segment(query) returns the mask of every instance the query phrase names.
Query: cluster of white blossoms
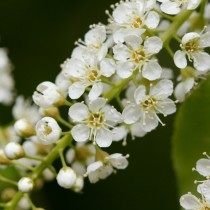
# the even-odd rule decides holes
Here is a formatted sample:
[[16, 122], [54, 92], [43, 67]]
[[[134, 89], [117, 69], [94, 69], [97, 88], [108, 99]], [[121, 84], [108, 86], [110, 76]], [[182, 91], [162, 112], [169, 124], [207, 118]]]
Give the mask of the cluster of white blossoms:
[[203, 176], [205, 180], [203, 181], [195, 181], [196, 184], [198, 184], [197, 188], [197, 192], [199, 193], [201, 198], [196, 197], [196, 196], [191, 193], [190, 192], [184, 195], [180, 198], [180, 204], [184, 209], [189, 210], [209, 210], [210, 208], [210, 164], [210, 157], [205, 153], [203, 154], [207, 157], [205, 158], [203, 158], [197, 161], [196, 166], [193, 170], [196, 170], [199, 174]]
[[12, 103], [14, 95], [13, 91], [14, 87], [14, 83], [13, 79], [11, 75], [12, 66], [8, 57], [6, 49], [2, 48], [0, 48], [0, 104], [8, 105]]
[[[46, 81], [38, 85], [32, 97], [35, 105], [21, 97], [17, 98], [13, 110], [13, 114], [16, 121], [14, 125], [12, 134], [8, 135], [5, 146], [0, 150], [0, 162], [2, 166], [14, 165], [21, 175], [20, 179], [15, 185], [11, 199], [6, 205], [19, 205], [23, 209], [30, 209], [30, 199], [22, 194], [29, 193], [38, 187], [37, 179], [42, 182], [55, 179], [61, 187], [78, 192], [82, 191], [84, 186], [84, 180], [87, 176], [91, 183], [95, 183], [106, 178], [118, 170], [127, 168], [129, 155], [117, 153], [110, 154], [105, 150], [115, 142], [122, 141], [124, 146], [128, 137], [133, 139], [142, 137], [156, 128], [159, 124], [164, 125], [165, 117], [176, 112], [176, 103], [184, 101], [201, 78], [205, 77], [210, 69], [210, 56], [208, 52], [210, 45], [210, 32], [208, 28], [209, 17], [203, 8], [209, 7], [204, 0], [197, 1], [187, 0], [166, 1], [146, 0], [126, 0], [111, 6], [113, 12], [106, 11], [109, 17], [107, 26], [101, 23], [92, 25], [85, 35], [84, 40], [80, 39], [76, 42], [76, 46], [71, 55], [61, 66], [61, 71], [54, 82]], [[204, 20], [201, 30], [190, 31], [193, 27], [188, 18], [199, 13], [200, 9]], [[60, 167], [54, 166], [54, 160], [60, 158]], [[15, 182], [0, 176], [0, 180], [11, 183]], [[176, 52], [169, 46], [172, 40], [175, 46]], [[200, 16], [196, 20], [196, 25], [200, 23]]]

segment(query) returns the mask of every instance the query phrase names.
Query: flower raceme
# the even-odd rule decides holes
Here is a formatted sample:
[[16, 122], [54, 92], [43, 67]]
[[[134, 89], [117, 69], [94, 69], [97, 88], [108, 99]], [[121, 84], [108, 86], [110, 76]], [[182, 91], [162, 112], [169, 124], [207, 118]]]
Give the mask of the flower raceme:
[[[159, 124], [165, 125], [163, 117], [173, 114], [176, 110], [176, 103], [184, 101], [201, 79], [207, 75], [210, 69], [208, 48], [210, 47], [210, 33], [207, 25], [201, 33], [189, 21], [198, 14], [204, 18], [206, 24], [210, 20], [206, 11], [205, 1], [179, 0], [174, 1], [170, 0], [126, 0], [111, 6], [112, 12], [106, 11], [109, 17], [106, 25], [102, 23], [91, 25], [89, 31], [84, 35], [84, 40], [80, 39], [76, 42], [76, 46], [71, 55], [61, 66], [61, 72], [56, 76], [55, 83], [46, 81], [38, 85], [32, 97], [34, 102], [37, 106], [33, 105], [22, 97], [18, 97], [13, 108], [13, 115], [16, 122], [14, 127], [10, 126], [2, 132], [6, 145], [0, 149], [0, 163], [5, 166], [13, 164], [23, 177], [17, 183], [0, 176], [0, 179], [14, 185], [14, 190], [20, 190], [6, 205], [10, 208], [27, 204], [31, 208], [31, 202], [28, 196], [24, 197], [22, 193], [28, 193], [37, 187], [35, 182], [38, 178], [44, 181], [56, 179], [59, 186], [78, 192], [82, 191], [84, 184], [84, 178], [88, 177], [91, 183], [95, 183], [110, 176], [114, 171], [128, 168], [128, 155], [124, 156], [119, 153], [109, 154], [104, 150], [115, 142], [123, 141], [123, 145], [126, 145], [126, 140], [130, 135], [133, 139], [142, 137], [157, 128]], [[200, 200], [189, 194], [181, 198], [181, 205], [185, 208], [204, 210], [209, 208], [207, 195], [205, 200]], [[209, 169], [206, 165], [206, 160], [198, 163], [196, 169], [206, 176], [210, 175]], [[1, 70], [8, 62], [4, 54], [0, 54], [0, 73], [6, 70]], [[175, 40], [176, 48], [182, 48], [176, 52], [170, 47], [171, 40]], [[61, 164], [61, 168], [55, 168], [53, 163], [59, 157]], [[169, 68], [168, 61], [176, 65], [173, 70]], [[199, 187], [200, 192], [210, 184], [204, 184]], [[202, 1], [201, 10], [201, 15], [198, 8]], [[21, 145], [21, 137], [26, 139]], [[169, 53], [162, 58], [164, 51]], [[0, 101], [2, 96], [0, 82]], [[4, 93], [9, 90], [5, 86]]]

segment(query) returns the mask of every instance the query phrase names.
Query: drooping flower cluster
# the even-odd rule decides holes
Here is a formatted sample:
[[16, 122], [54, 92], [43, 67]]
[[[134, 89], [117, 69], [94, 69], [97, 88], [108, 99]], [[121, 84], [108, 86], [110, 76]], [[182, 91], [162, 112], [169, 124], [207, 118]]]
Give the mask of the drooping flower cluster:
[[[183, 17], [183, 11], [190, 10], [192, 15], [198, 13], [194, 11], [199, 5], [201, 1], [183, 1], [127, 0], [112, 6], [113, 12], [106, 11], [109, 17], [107, 26], [101, 23], [91, 26], [89, 31], [84, 35], [84, 40], [80, 39], [76, 42], [76, 46], [71, 55], [61, 66], [61, 71], [54, 82], [46, 81], [38, 85], [32, 97], [34, 102], [39, 108], [20, 97], [17, 100], [13, 110], [15, 120], [14, 129], [17, 141], [9, 141], [0, 152], [0, 165], [14, 165], [20, 171], [21, 177], [17, 184], [19, 192], [30, 193], [36, 186], [36, 179], [42, 177], [42, 181], [56, 179], [61, 187], [79, 192], [84, 188], [84, 177], [88, 177], [92, 184], [106, 178], [118, 170], [125, 169], [128, 165], [128, 155], [123, 156], [119, 153], [110, 154], [104, 150], [115, 142], [123, 141], [124, 146], [129, 135], [133, 139], [142, 137], [156, 128], [160, 124], [165, 126], [163, 118], [176, 112], [176, 102], [182, 102], [202, 77], [206, 75], [210, 69], [209, 55], [205, 48], [210, 48], [210, 33], [205, 27], [202, 33], [190, 31], [190, 22], [183, 30], [183, 34], [178, 30], [189, 20]], [[173, 72], [166, 61], [172, 56], [171, 63], [177, 65], [179, 77], [175, 78]], [[174, 53], [169, 44], [172, 39], [179, 49]], [[53, 163], [56, 158], [60, 158], [61, 168], [54, 167]], [[24, 197], [19, 201], [19, 205], [27, 204], [28, 197]], [[168, 51], [166, 58], [161, 56], [164, 50]], [[174, 15], [180, 13], [177, 17], [169, 16], [163, 12]], [[25, 139], [21, 145], [21, 138]], [[209, 21], [205, 14], [205, 20]]]

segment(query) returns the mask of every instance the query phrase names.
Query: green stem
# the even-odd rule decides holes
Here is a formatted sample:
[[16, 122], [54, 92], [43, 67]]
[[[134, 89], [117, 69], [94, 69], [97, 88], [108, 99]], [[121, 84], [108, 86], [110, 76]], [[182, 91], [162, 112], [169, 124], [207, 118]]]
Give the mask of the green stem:
[[5, 183], [17, 186], [17, 183], [16, 182], [5, 177], [1, 175], [0, 176], [0, 181]]
[[[44, 159], [43, 162], [42, 162], [36, 167], [31, 175], [29, 175], [30, 178], [35, 181], [42, 173], [45, 169], [49, 167], [54, 161], [56, 159], [59, 157], [59, 151], [63, 150], [64, 149], [69, 145], [72, 140], [72, 137], [69, 135], [67, 135], [63, 137], [52, 150]], [[18, 203], [24, 194], [25, 193], [19, 192], [17, 192], [15, 196], [13, 198], [9, 203], [7, 203], [5, 210], [14, 210], [16, 207]]]

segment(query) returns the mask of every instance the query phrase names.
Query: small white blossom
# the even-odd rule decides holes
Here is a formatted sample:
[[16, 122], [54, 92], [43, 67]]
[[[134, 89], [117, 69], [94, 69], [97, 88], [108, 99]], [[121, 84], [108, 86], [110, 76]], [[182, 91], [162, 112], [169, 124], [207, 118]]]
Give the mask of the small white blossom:
[[34, 185], [32, 179], [27, 177], [25, 177], [21, 178], [18, 182], [18, 190], [22, 192], [26, 193], [30, 192], [33, 188]]
[[206, 159], [202, 158], [203, 159], [198, 160], [196, 164], [196, 171], [201, 174], [201, 175], [205, 177], [209, 177], [210, 175], [210, 159]]
[[36, 134], [40, 142], [40, 143], [48, 145], [48, 144], [52, 144], [56, 142], [60, 138], [62, 131], [58, 124], [53, 118], [49, 117], [43, 117], [36, 125]]
[[163, 12], [171, 15], [175, 15], [181, 12], [179, 11], [182, 11], [182, 9], [192, 10], [196, 9], [199, 5], [201, 1], [202, 0], [157, 0], [162, 3], [160, 7]]
[[84, 186], [84, 178], [81, 176], [77, 176], [76, 182], [75, 183], [73, 187], [73, 190], [76, 192], [81, 192]]
[[17, 135], [21, 136], [22, 137], [30, 137], [34, 135], [35, 135], [35, 130], [33, 124], [26, 119], [20, 119], [16, 121], [14, 125], [15, 133], [16, 131]]
[[60, 170], [56, 178], [59, 185], [64, 188], [69, 189], [73, 187], [76, 182], [77, 177], [75, 172], [69, 167], [67, 167], [60, 169]]
[[207, 180], [205, 181], [201, 184], [198, 185], [197, 190], [201, 195], [205, 197], [206, 200], [210, 202], [210, 180]]
[[154, 29], [158, 26], [160, 19], [159, 14], [152, 10], [155, 4], [155, 1], [149, 1], [143, 0], [141, 1], [134, 1], [130, 2], [128, 1], [119, 3], [114, 10], [111, 19], [110, 18], [111, 25], [114, 25], [114, 31], [113, 36], [115, 43], [123, 42], [125, 41], [125, 37], [132, 35], [140, 36], [146, 29], [144, 28]]
[[7, 144], [4, 149], [4, 152], [7, 158], [13, 160], [18, 159], [24, 157], [25, 154], [22, 146], [19, 144], [15, 142], [11, 142]]
[[190, 61], [193, 61], [194, 68], [198, 70], [199, 71], [205, 71], [210, 69], [210, 55], [206, 52], [204, 52], [204, 48], [210, 47], [210, 32], [207, 32], [203, 34], [200, 34], [193, 32], [184, 35], [182, 39], [182, 42], [181, 46], [182, 50], [179, 50], [175, 53], [174, 58], [175, 65], [179, 68], [182, 69], [187, 67], [187, 60], [186, 55]]
[[41, 107], [46, 108], [53, 106], [59, 106], [63, 104], [64, 102], [64, 98], [62, 94], [60, 93], [59, 89], [54, 83], [50, 82], [44, 82], [38, 85], [36, 90], [33, 95], [33, 100], [37, 105]]
[[34, 124], [40, 119], [40, 115], [38, 109], [39, 108], [35, 105], [34, 104], [32, 105], [30, 100], [25, 100], [23, 96], [18, 96], [16, 99], [15, 103], [12, 109], [12, 113], [15, 120], [23, 119], [23, 118], [29, 122], [32, 122], [30, 123]]
[[146, 88], [146, 87], [142, 85], [137, 88], [134, 94], [134, 96], [135, 102], [133, 103], [128, 104], [125, 108], [122, 114], [124, 119], [125, 124], [131, 124], [135, 123], [140, 120], [140, 122], [142, 126], [145, 131], [149, 132], [157, 127], [159, 122], [162, 124], [161, 120], [158, 116], [158, 114], [162, 114], [165, 116], [169, 115], [175, 112], [176, 108], [175, 104], [172, 100], [168, 98], [173, 92], [173, 83], [169, 80], [160, 80], [157, 84], [150, 87], [150, 90], [148, 94]]
[[124, 169], [128, 166], [128, 162], [127, 160], [128, 156], [122, 156], [122, 154], [119, 154], [118, 153], [105, 157], [105, 159], [103, 161], [101, 160], [93, 163], [88, 166], [86, 175], [87, 175], [91, 183], [95, 183], [99, 181], [101, 179], [105, 179], [109, 176], [114, 172], [114, 169]]
[[138, 69], [141, 73], [143, 77], [149, 80], [155, 80], [160, 78], [162, 73], [162, 68], [154, 58], [154, 55], [158, 53], [162, 48], [163, 43], [161, 39], [155, 36], [153, 37], [148, 38], [144, 41], [144, 45], [142, 45], [143, 40], [139, 37], [135, 36], [131, 36], [126, 39], [126, 40], [125, 44], [118, 44], [113, 47], [114, 58], [118, 61], [116, 71], [119, 77], [123, 78], [127, 78], [131, 76], [134, 70]]
[[121, 114], [113, 107], [106, 105], [106, 100], [102, 98], [98, 98], [90, 103], [88, 107], [83, 103], [77, 103], [71, 106], [69, 110], [69, 115], [70, 117], [77, 125], [72, 128], [71, 132], [74, 139], [78, 142], [85, 142], [88, 140], [92, 140], [97, 143], [100, 147], [108, 147], [111, 145], [113, 138], [113, 134], [110, 128], [113, 128], [114, 125], [121, 122]]
[[90, 100], [94, 100], [102, 94], [103, 90], [103, 84], [101, 81], [101, 76], [108, 77], [112, 76], [115, 72], [115, 63], [113, 59], [109, 58], [104, 58], [101, 60], [98, 59], [96, 55], [90, 51], [84, 49], [80, 51], [81, 55], [79, 56], [74, 56], [70, 59], [67, 60], [62, 66], [65, 77], [71, 80], [72, 80], [72, 83], [69, 87], [68, 94], [69, 92], [69, 97], [72, 99], [76, 99], [80, 98], [88, 87], [92, 87], [88, 95]]
[[199, 199], [195, 196], [190, 193], [183, 195], [180, 199], [180, 204], [184, 209], [189, 210], [208, 210], [210, 207], [210, 203], [204, 200], [201, 200]]

